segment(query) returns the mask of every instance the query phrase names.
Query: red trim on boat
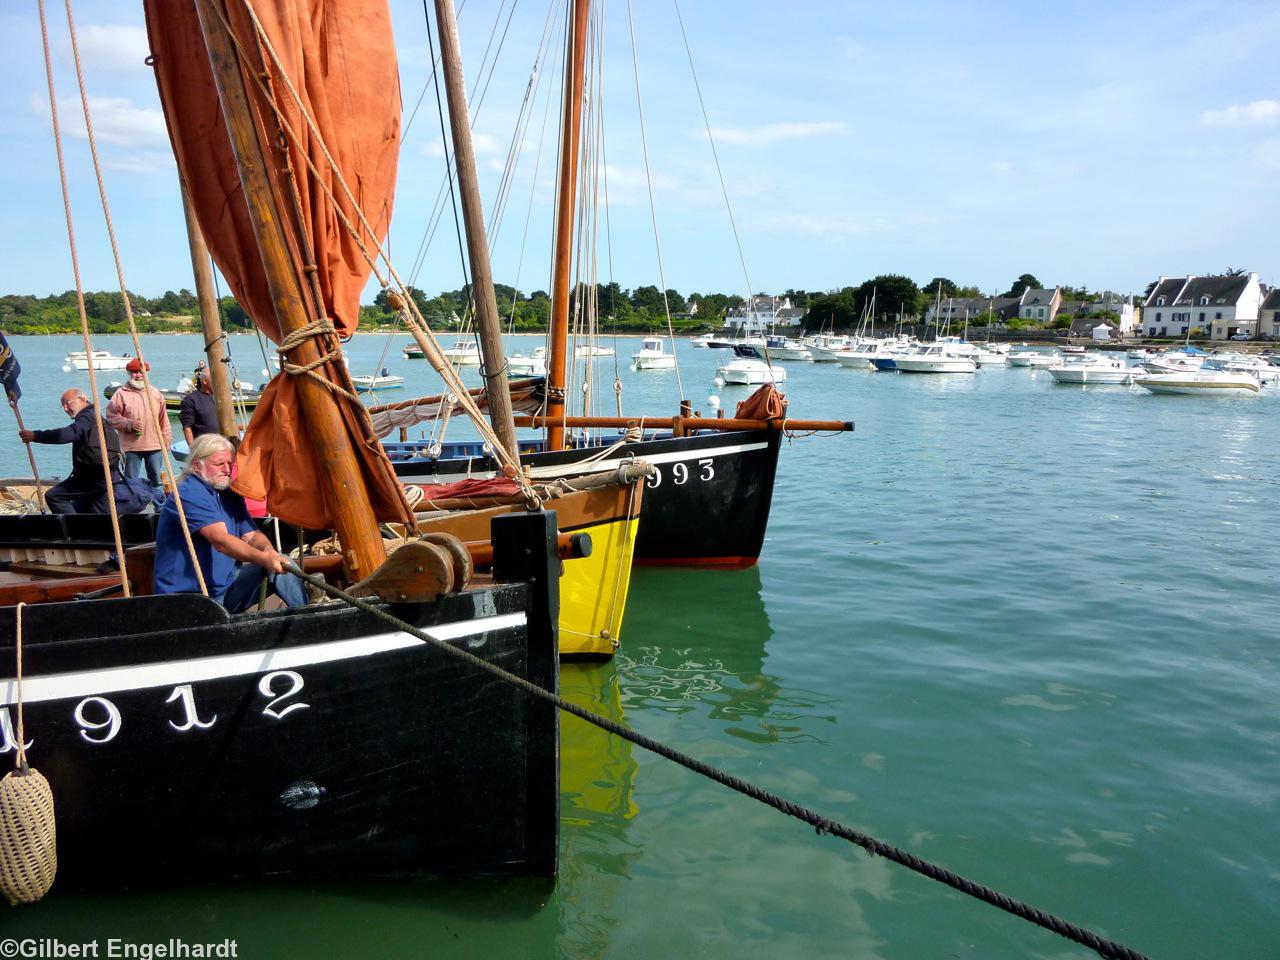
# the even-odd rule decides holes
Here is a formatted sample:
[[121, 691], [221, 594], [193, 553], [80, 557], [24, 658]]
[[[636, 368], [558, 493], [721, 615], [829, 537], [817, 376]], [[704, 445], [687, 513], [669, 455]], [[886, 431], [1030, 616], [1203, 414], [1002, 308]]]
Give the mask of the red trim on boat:
[[759, 557], [685, 557], [683, 558], [652, 558], [644, 559], [636, 558], [633, 562], [633, 566], [654, 567], [712, 567], [730, 569], [745, 569], [756, 565]]

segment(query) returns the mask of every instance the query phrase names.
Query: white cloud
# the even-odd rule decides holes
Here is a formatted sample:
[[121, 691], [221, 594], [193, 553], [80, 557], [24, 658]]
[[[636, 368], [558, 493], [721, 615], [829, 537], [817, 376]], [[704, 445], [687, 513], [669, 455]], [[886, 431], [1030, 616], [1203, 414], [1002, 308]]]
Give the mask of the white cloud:
[[[89, 97], [89, 107], [96, 140], [103, 148], [103, 166], [121, 171], [148, 173], [171, 168], [173, 163], [168, 136], [162, 113], [158, 108], [140, 107], [126, 98]], [[59, 98], [58, 107], [59, 122], [65, 135], [83, 140], [88, 138], [83, 110], [78, 97]], [[33, 114], [48, 116], [48, 101], [40, 95], [32, 95], [28, 105]]]
[[[145, 29], [139, 26], [90, 25], [77, 29], [78, 44], [82, 60], [92, 65], [95, 72], [129, 73], [148, 69], [144, 62], [151, 52]], [[70, 43], [66, 52], [70, 53]]]
[[[100, 143], [143, 149], [167, 149], [169, 142], [162, 112], [156, 108], [138, 106], [126, 98], [90, 96], [89, 109], [96, 140]], [[59, 97], [58, 108], [60, 124], [68, 135], [87, 140], [87, 133], [83, 109], [79, 98]], [[29, 104], [31, 111], [40, 114], [48, 114], [47, 100], [38, 95], [33, 95]]]
[[1234, 105], [1220, 110], [1206, 111], [1200, 114], [1200, 123], [1209, 126], [1248, 126], [1271, 125], [1280, 122], [1280, 100], [1257, 100], [1244, 105]]
[[770, 146], [782, 142], [844, 132], [846, 125], [840, 121], [819, 121], [817, 122], [783, 122], [745, 128], [712, 128], [712, 136], [718, 143], [732, 145], [757, 146]]

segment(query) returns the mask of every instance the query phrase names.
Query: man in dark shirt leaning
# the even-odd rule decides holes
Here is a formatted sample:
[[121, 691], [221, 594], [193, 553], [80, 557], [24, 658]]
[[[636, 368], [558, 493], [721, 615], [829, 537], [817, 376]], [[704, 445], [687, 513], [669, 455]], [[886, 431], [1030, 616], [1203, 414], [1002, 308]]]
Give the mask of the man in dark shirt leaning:
[[220, 434], [220, 424], [215, 402], [211, 392], [211, 377], [208, 369], [201, 369], [197, 375], [197, 387], [184, 396], [180, 404], [179, 417], [185, 439], [189, 448], [196, 437], [207, 433]]
[[[25, 442], [72, 445], [72, 471], [66, 479], [46, 491], [45, 500], [50, 511], [55, 514], [84, 513], [107, 514], [109, 510], [106, 481], [104, 477], [102, 452], [96, 427], [94, 408], [83, 391], [73, 387], [61, 395], [61, 408], [72, 420], [71, 424], [63, 428], [44, 430], [19, 430], [19, 437]], [[114, 483], [121, 483], [119, 440], [115, 429], [105, 424], [104, 435]]]

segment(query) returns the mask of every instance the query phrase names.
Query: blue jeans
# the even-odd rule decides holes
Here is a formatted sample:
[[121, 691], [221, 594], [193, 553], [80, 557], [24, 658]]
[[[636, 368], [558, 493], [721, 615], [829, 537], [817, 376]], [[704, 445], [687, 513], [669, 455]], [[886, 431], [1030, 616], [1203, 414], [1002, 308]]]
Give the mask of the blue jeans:
[[294, 573], [270, 574], [263, 568], [251, 563], [242, 563], [237, 576], [220, 602], [229, 613], [240, 613], [257, 604], [264, 577], [268, 579], [267, 597], [275, 593], [290, 608], [306, 606], [306, 592], [301, 580]]
[[142, 477], [144, 466], [148, 480], [154, 486], [160, 486], [163, 467], [163, 456], [160, 450], [153, 451], [130, 451], [124, 453], [124, 466], [126, 475], [131, 477], [138, 478]]

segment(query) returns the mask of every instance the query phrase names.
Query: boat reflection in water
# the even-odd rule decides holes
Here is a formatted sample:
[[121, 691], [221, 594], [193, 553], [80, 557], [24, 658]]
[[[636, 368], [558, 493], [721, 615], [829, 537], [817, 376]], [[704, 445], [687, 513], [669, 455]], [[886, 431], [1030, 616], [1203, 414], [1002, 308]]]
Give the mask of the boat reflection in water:
[[[639, 712], [697, 709], [703, 703], [717, 719], [762, 714], [778, 689], [773, 681], [762, 677], [765, 642], [771, 634], [761, 595], [758, 567], [735, 572], [647, 569], [634, 571], [628, 609], [628, 640], [610, 664], [561, 664], [561, 694], [573, 702], [632, 728], [654, 733], [651, 724], [638, 722]], [[658, 765], [663, 774], [686, 775], [666, 762], [573, 716], [561, 715], [561, 856], [557, 898], [560, 914], [558, 956], [578, 958], [598, 957], [607, 954], [629, 876], [645, 852], [645, 844], [630, 835], [637, 814], [636, 783], [640, 762]]]
[[[624, 704], [630, 709], [673, 711], [704, 711], [708, 719], [726, 721], [765, 717], [779, 696], [778, 681], [764, 672], [765, 646], [773, 634], [761, 592], [761, 573], [755, 568], [730, 573], [709, 571], [702, 575], [645, 570], [644, 589], [628, 611], [633, 637], [647, 638], [646, 642], [629, 643], [617, 666]], [[749, 729], [729, 726], [724, 732], [747, 739], [766, 741], [778, 738], [758, 724]]]
[[[784, 768], [795, 761], [773, 754], [773, 747], [823, 749], [817, 731], [831, 728], [830, 705], [821, 697], [792, 687], [766, 671], [767, 646], [774, 636], [763, 596], [759, 567], [736, 571], [645, 569], [634, 571], [628, 605], [628, 639], [611, 662], [598, 665], [562, 664], [561, 691], [568, 699], [730, 772], [750, 777], [781, 759]], [[693, 773], [565, 714], [561, 719], [561, 857], [556, 899], [560, 915], [557, 956], [579, 958], [625, 955], [636, 944], [637, 931], [618, 920], [672, 909], [665, 881], [759, 886], [753, 862], [776, 843], [774, 830], [786, 835], [783, 850], [798, 842], [805, 858], [812, 854], [809, 837], [762, 808]], [[691, 843], [691, 834], [722, 835], [710, 860]], [[754, 913], [753, 899], [745, 893], [739, 908]], [[740, 837], [743, 827], [756, 836]]]

